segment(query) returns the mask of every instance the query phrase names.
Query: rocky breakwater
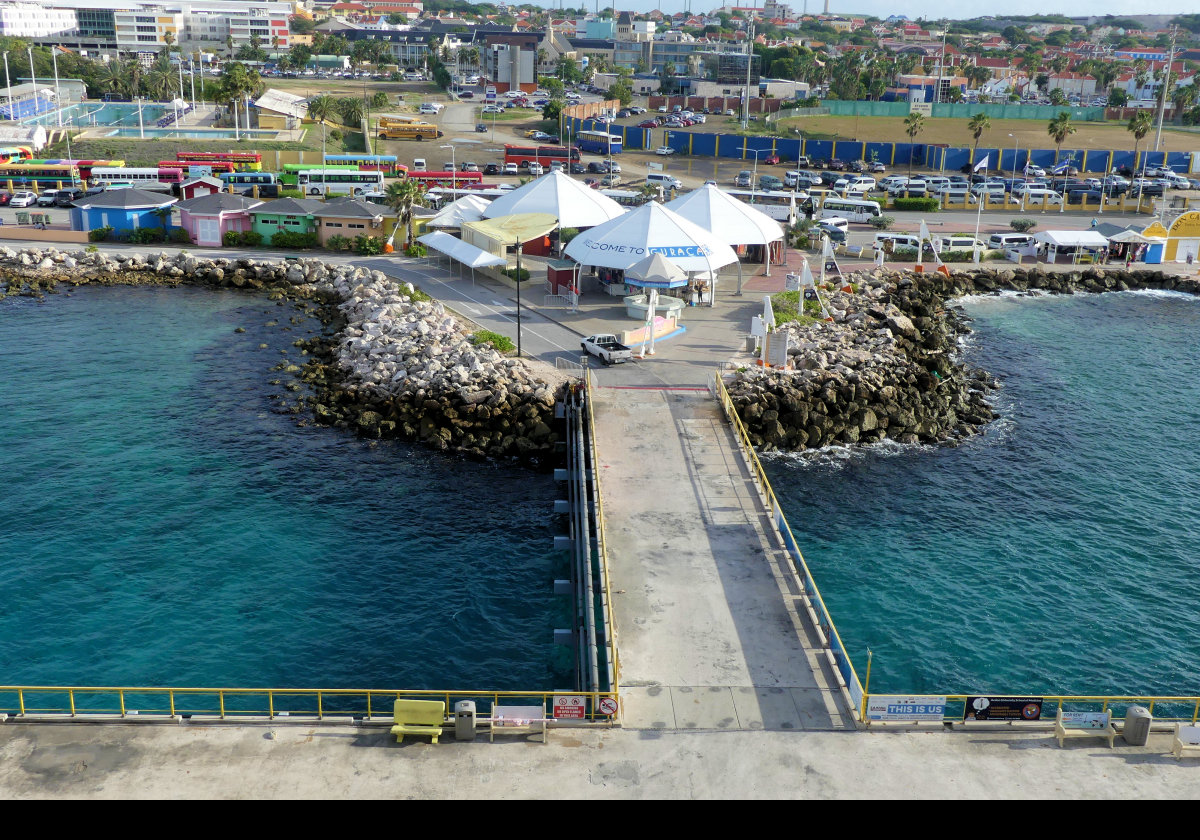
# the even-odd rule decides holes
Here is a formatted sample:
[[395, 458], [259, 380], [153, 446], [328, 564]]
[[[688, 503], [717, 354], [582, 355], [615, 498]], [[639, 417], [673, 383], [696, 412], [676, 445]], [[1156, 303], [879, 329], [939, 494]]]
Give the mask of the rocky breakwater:
[[555, 430], [554, 409], [558, 387], [533, 374], [525, 361], [506, 357], [487, 344], [473, 345], [470, 331], [437, 301], [417, 299], [412, 285], [398, 286], [381, 273], [356, 270], [336, 274], [329, 282], [339, 302], [336, 307], [344, 321], [326, 355], [318, 354], [306, 367], [303, 377], [318, 389], [313, 408], [317, 422], [350, 428], [367, 437], [418, 439], [432, 448], [459, 452], [478, 457], [514, 456], [538, 462], [550, 455], [560, 436]]
[[792, 322], [781, 327], [778, 335], [787, 335], [792, 371], [746, 367], [726, 386], [754, 445], [765, 451], [811, 449], [838, 444], [865, 444], [888, 439], [910, 444], [954, 441], [973, 433], [995, 416], [985, 400], [994, 383], [990, 375], [957, 362], [954, 353], [959, 336], [969, 330], [962, 318], [946, 308], [940, 295], [916, 276], [879, 271], [847, 278], [858, 286], [857, 293], [834, 292], [824, 297], [832, 320], [803, 324]]
[[63, 252], [52, 248], [17, 250], [0, 246], [0, 293], [38, 297], [81, 285], [194, 285], [255, 291], [282, 305], [293, 300], [301, 309], [314, 300], [325, 334], [293, 342], [306, 359], [302, 367], [286, 360], [273, 368], [310, 384], [315, 392], [290, 407], [294, 414], [310, 406], [316, 422], [346, 428], [371, 438], [401, 438], [420, 441], [431, 447], [481, 457], [517, 457], [533, 463], [548, 459], [561, 435], [555, 431], [554, 408], [559, 387], [554, 370], [543, 366], [542, 376], [533, 373], [541, 363], [505, 357], [487, 344], [473, 345], [470, 330], [435, 301], [377, 271], [312, 259], [281, 261], [198, 257], [188, 253], [147, 255], [93, 251]]

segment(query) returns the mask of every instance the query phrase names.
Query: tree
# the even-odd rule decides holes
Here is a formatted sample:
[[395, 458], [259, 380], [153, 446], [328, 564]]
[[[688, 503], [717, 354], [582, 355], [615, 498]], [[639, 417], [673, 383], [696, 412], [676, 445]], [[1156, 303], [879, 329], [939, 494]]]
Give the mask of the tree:
[[550, 76], [543, 76], [538, 79], [538, 86], [548, 92], [550, 98], [563, 98], [565, 94], [565, 86], [561, 80], [556, 77]]
[[320, 95], [309, 99], [306, 106], [309, 118], [315, 121], [323, 123], [333, 114], [336, 106], [335, 100], [331, 96], [325, 95]]
[[1061, 88], [1053, 88], [1049, 93], [1049, 100], [1051, 105], [1058, 106], [1065, 106], [1069, 103], [1066, 95]]
[[1048, 133], [1054, 141], [1056, 146], [1055, 166], [1058, 162], [1062, 144], [1070, 135], [1075, 134], [1077, 130], [1070, 122], [1071, 117], [1069, 112], [1064, 111], [1060, 113], [1048, 123]]
[[[914, 142], [916, 135], [920, 133], [924, 126], [925, 116], [917, 112], [910, 112], [904, 119], [905, 132], [909, 139], [910, 144]], [[912, 154], [910, 148], [908, 171], [910, 178], [912, 171]]]
[[627, 107], [633, 101], [633, 92], [628, 80], [626, 78], [622, 78], [609, 87], [608, 93], [608, 97], [618, 100], [622, 108]]
[[385, 108], [389, 105], [389, 101], [387, 93], [381, 91], [377, 91], [370, 97], [370, 108], [379, 109]]
[[167, 48], [166, 52], [170, 53], [175, 45], [175, 35], [169, 30], [163, 33], [162, 39]]
[[974, 163], [978, 146], [983, 133], [991, 127], [990, 119], [986, 113], [982, 112], [973, 116], [968, 123], [968, 129], [972, 134], [974, 141], [971, 158], [971, 162]]
[[351, 97], [345, 97], [337, 100], [336, 107], [338, 112], [342, 118], [342, 124], [347, 126], [354, 127], [359, 126], [364, 115], [364, 104], [362, 99]]
[[304, 69], [312, 58], [312, 52], [306, 45], [298, 45], [290, 48], [289, 53], [294, 66], [298, 69]]
[[1128, 103], [1129, 99], [1127, 92], [1123, 88], [1115, 87], [1109, 90], [1107, 102], [1107, 107], [1118, 108], [1123, 107]]
[[413, 207], [421, 196], [421, 185], [415, 181], [390, 181], [385, 192], [385, 203], [397, 213], [400, 224], [405, 226], [406, 230], [405, 248], [411, 246], [413, 239]]
[[1134, 168], [1136, 171], [1138, 158], [1138, 147], [1141, 141], [1149, 132], [1153, 126], [1153, 119], [1151, 113], [1147, 110], [1143, 109], [1139, 109], [1136, 114], [1132, 117], [1127, 125], [1127, 130], [1132, 133], [1135, 140], [1133, 162]]
[[562, 99], [555, 98], [547, 101], [542, 110], [542, 116], [544, 120], [551, 121], [558, 123], [565, 103]]
[[238, 62], [230, 62], [226, 67], [218, 83], [219, 96], [223, 100], [231, 102], [240, 102], [251, 96], [255, 96], [260, 93], [263, 86], [262, 81], [257, 71], [250, 70]]
[[1172, 93], [1172, 99], [1177, 119], [1182, 119], [1182, 115], [1192, 107], [1197, 102], [1197, 91], [1195, 83], [1192, 84], [1179, 86], [1175, 87]]

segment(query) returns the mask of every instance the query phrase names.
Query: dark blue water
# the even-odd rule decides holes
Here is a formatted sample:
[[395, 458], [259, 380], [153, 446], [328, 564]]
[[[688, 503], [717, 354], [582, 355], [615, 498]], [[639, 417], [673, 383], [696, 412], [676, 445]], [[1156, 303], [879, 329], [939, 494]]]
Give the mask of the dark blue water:
[[297, 426], [298, 417], [276, 409], [270, 367], [285, 356], [302, 361], [291, 342], [312, 332], [314, 324], [289, 324], [293, 311], [244, 294], [190, 289], [84, 288], [69, 296], [0, 301], [0, 670], [0, 684], [35, 684], [412, 688], [547, 688], [571, 682], [551, 634], [567, 604], [550, 594], [558, 557], [551, 551], [553, 482], [516, 467], [463, 462], [402, 443], [362, 441], [335, 429]]
[[878, 449], [866, 455], [829, 451], [813, 459], [772, 458], [766, 467], [861, 678], [868, 648], [873, 651], [872, 692], [1200, 693], [1200, 670], [1196, 667], [1200, 601], [1200, 300], [1182, 295], [1133, 293], [1066, 297], [975, 299], [964, 308], [975, 320], [967, 359], [997, 374], [1005, 384], [996, 401], [1004, 419], [960, 448]]

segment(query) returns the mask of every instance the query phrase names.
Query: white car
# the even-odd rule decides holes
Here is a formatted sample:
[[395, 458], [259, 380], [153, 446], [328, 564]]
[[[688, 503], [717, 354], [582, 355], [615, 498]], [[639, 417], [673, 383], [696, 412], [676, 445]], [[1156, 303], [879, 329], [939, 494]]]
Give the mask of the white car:
[[675, 150], [671, 147], [667, 146], [661, 146], [655, 149], [655, 154], [661, 156], [669, 156], [675, 154]]
[[482, 114], [504, 114], [506, 109], [503, 106], [495, 105], [486, 105], [482, 110]]
[[538, 161], [531, 161], [528, 165], [528, 170], [530, 175], [535, 175], [539, 176], [544, 174], [544, 167]]
[[34, 192], [26, 190], [19, 190], [14, 192], [9, 206], [16, 207], [25, 207], [34, 206], [37, 200], [37, 196]]
[[622, 170], [620, 164], [614, 161], [609, 163], [609, 173], [619, 174]]
[[538, 97], [548, 97], [549, 93], [547, 91], [540, 89], [536, 89], [532, 95]]
[[515, 98], [522, 97], [526, 94], [519, 90], [510, 90], [505, 92], [504, 92], [503, 96], [507, 98]]
[[465, 81], [465, 84], [470, 85], [479, 85], [479, 76], [468, 76]]
[[432, 114], [434, 115], [439, 114], [444, 106], [437, 103], [423, 103], [419, 109], [419, 113], [424, 114]]
[[505, 175], [519, 175], [519, 168], [518, 164], [514, 163], [505, 163], [503, 171]]
[[582, 98], [580, 94], [573, 92], [569, 92], [565, 94], [565, 98], [569, 100], [578, 100]]

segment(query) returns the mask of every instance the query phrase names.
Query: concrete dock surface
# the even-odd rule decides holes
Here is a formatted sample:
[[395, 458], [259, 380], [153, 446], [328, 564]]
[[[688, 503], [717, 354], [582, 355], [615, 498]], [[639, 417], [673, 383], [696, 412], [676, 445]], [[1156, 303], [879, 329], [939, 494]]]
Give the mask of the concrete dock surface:
[[851, 799], [952, 798], [975, 799], [1188, 799], [1200, 796], [1200, 760], [1169, 758], [1170, 735], [1153, 733], [1147, 748], [1118, 747], [1110, 751], [1100, 739], [1072, 739], [1060, 750], [1048, 731], [941, 732], [769, 732], [556, 730], [545, 745], [516, 737], [459, 744], [451, 735], [436, 746], [415, 737], [398, 746], [384, 727], [292, 726], [15, 724], [0, 725], [0, 794], [6, 798], [187, 799], [219, 798], [494, 799]]

